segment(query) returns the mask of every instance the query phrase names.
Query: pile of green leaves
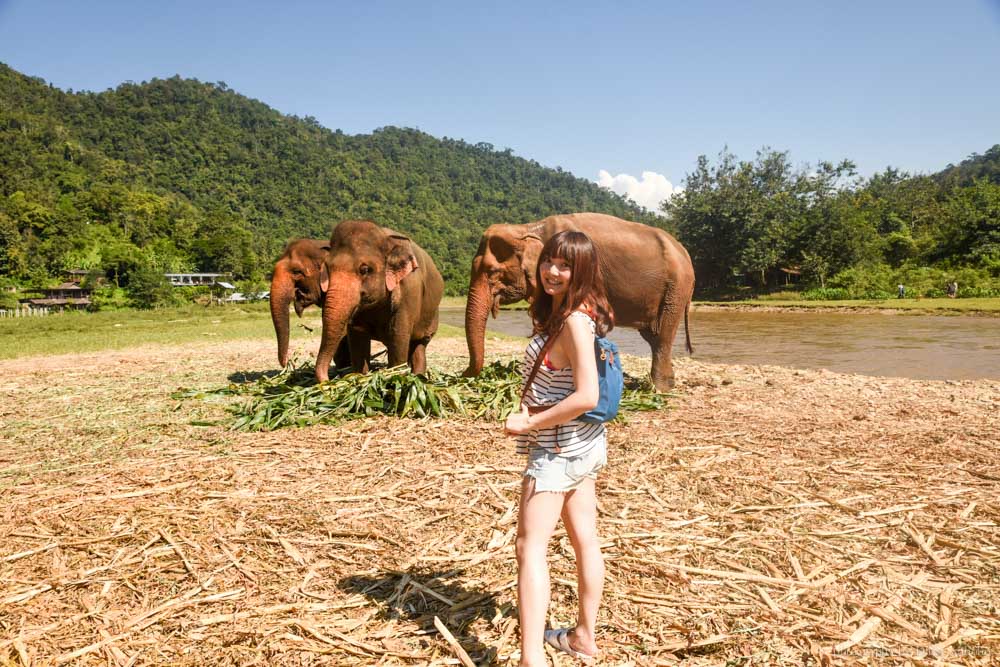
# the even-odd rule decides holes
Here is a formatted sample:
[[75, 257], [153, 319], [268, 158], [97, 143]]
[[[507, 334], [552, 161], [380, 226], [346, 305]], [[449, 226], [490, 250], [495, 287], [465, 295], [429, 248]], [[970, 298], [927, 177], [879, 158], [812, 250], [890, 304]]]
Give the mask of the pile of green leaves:
[[[268, 431], [290, 426], [304, 426], [321, 423], [334, 423], [381, 414], [415, 418], [440, 418], [456, 416], [489, 421], [502, 421], [519, 405], [522, 379], [517, 361], [495, 361], [483, 369], [479, 376], [470, 378], [430, 371], [422, 375], [412, 374], [405, 365], [375, 370], [367, 374], [343, 374], [319, 385], [314, 382], [312, 365], [304, 364], [271, 376], [263, 376], [251, 381], [211, 391], [181, 391], [174, 394], [174, 398], [203, 398], [213, 396], [237, 396], [246, 398], [228, 408], [234, 418], [232, 429], [253, 431]], [[619, 415], [631, 411], [655, 410], [665, 408], [665, 395], [656, 393], [648, 382], [627, 377]]]

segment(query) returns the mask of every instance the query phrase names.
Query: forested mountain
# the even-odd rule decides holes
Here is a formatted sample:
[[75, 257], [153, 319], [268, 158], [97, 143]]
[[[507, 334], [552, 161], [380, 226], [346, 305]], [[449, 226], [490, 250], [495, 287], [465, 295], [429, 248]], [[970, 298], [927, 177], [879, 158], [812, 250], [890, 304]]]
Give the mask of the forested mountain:
[[68, 268], [94, 269], [124, 283], [138, 271], [226, 271], [241, 279], [262, 279], [290, 237], [328, 237], [332, 224], [346, 218], [367, 218], [410, 235], [435, 258], [452, 292], [463, 290], [481, 231], [495, 222], [526, 222], [556, 213], [590, 210], [660, 225], [666, 222], [591, 182], [485, 144], [436, 138], [414, 129], [383, 128], [368, 135], [349, 135], [321, 127], [314, 118], [286, 116], [225, 86], [176, 77], [138, 84], [128, 83], [101, 93], [63, 91], [0, 64], [0, 277], [24, 284], [49, 282]]
[[410, 235], [434, 257], [452, 294], [464, 291], [471, 259], [483, 228], [497, 222], [526, 222], [561, 212], [598, 211], [673, 229], [691, 253], [700, 290], [769, 289], [791, 278], [827, 297], [884, 296], [900, 281], [927, 295], [942, 291], [946, 281], [959, 280], [965, 295], [1000, 293], [1000, 144], [933, 175], [912, 175], [890, 168], [867, 179], [858, 178], [850, 160], [795, 168], [788, 153], [763, 148], [752, 161], [722, 151], [715, 165], [703, 156], [687, 176], [684, 189], [664, 205], [663, 216], [653, 215], [591, 182], [485, 144], [436, 138], [414, 129], [384, 128], [367, 135], [349, 135], [321, 127], [314, 118], [286, 116], [223, 85], [175, 78], [125, 85], [100, 93], [63, 91], [0, 64], [0, 283], [42, 286], [69, 269], [88, 269], [115, 282], [153, 288], [164, 272], [217, 271], [260, 285], [287, 241], [292, 237], [327, 237], [334, 222], [365, 217]]
[[977, 179], [985, 179], [995, 184], [1000, 184], [1000, 144], [995, 144], [982, 155], [975, 153], [964, 160], [957, 166], [949, 164], [945, 169], [934, 176], [940, 182], [950, 182], [960, 185], [969, 185]]

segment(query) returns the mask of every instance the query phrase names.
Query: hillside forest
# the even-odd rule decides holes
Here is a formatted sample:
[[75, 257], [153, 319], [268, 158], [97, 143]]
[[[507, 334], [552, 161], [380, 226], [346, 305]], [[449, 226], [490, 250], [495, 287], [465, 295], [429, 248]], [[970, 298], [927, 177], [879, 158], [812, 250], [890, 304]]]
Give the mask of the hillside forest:
[[164, 272], [228, 272], [245, 292], [266, 289], [269, 270], [290, 238], [327, 238], [333, 224], [342, 219], [370, 219], [410, 236], [431, 254], [445, 278], [448, 294], [463, 294], [480, 234], [496, 222], [524, 223], [557, 213], [596, 211], [665, 228], [675, 234], [690, 251], [703, 295], [724, 295], [765, 290], [791, 282], [816, 298], [879, 296], [901, 280], [930, 294], [957, 279], [964, 295], [1000, 295], [1000, 144], [931, 175], [910, 175], [891, 168], [869, 178], [858, 177], [850, 160], [795, 166], [788, 153], [765, 148], [746, 161], [723, 150], [714, 162], [703, 156], [685, 180], [683, 189], [654, 214], [589, 181], [483, 143], [433, 137], [416, 129], [388, 127], [358, 136], [324, 128], [314, 118], [289, 116], [218, 84], [179, 78], [125, 84], [102, 92], [64, 91], [0, 64], [0, 286], [39, 287], [57, 284], [68, 269], [88, 270], [99, 307], [154, 306], [176, 298], [177, 290], [163, 289]]

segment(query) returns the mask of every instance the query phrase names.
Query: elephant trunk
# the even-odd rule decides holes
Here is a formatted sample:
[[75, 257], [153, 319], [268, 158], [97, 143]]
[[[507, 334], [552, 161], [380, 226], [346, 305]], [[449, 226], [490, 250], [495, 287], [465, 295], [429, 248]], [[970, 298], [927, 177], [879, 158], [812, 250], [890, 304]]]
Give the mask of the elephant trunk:
[[465, 319], [465, 326], [466, 338], [469, 351], [469, 365], [464, 373], [465, 377], [477, 376], [481, 371], [484, 364], [484, 345], [487, 316], [494, 307], [495, 300], [486, 274], [474, 269], [467, 300]]
[[286, 366], [288, 361], [289, 327], [289, 305], [294, 298], [295, 286], [289, 271], [279, 264], [275, 267], [270, 290], [270, 307], [272, 320], [278, 344], [278, 359], [281, 366]]
[[356, 274], [332, 274], [330, 278], [330, 287], [323, 305], [322, 323], [323, 327], [320, 348], [316, 360], [315, 373], [318, 383], [328, 380], [329, 367], [340, 344], [347, 332], [347, 328], [361, 301], [360, 280]]

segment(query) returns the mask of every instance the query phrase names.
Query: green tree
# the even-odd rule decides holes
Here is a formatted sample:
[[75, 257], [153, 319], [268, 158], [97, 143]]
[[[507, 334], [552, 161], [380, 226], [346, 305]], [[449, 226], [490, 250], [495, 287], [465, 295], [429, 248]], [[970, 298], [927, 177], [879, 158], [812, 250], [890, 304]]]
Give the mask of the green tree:
[[132, 306], [141, 309], [149, 309], [176, 304], [172, 286], [163, 273], [149, 266], [139, 266], [132, 270], [128, 275], [127, 293]]
[[839, 222], [837, 200], [844, 185], [841, 181], [853, 175], [854, 165], [847, 160], [839, 164], [821, 163], [814, 171], [807, 166], [793, 169], [787, 153], [765, 149], [759, 150], [754, 161], [740, 161], [726, 150], [721, 153], [714, 169], [703, 155], [699, 158], [697, 171], [687, 177], [684, 190], [664, 204], [664, 209], [692, 256], [700, 285], [716, 287], [731, 283], [734, 277], [742, 275], [764, 287], [780, 266], [800, 264], [805, 252], [832, 265], [831, 255], [837, 251], [816, 241], [817, 236], [831, 231]]
[[937, 235], [937, 250], [939, 257], [960, 257], [968, 261], [995, 266], [1000, 258], [1000, 184], [979, 178], [971, 186], [957, 189], [948, 196], [942, 207], [942, 218]]

